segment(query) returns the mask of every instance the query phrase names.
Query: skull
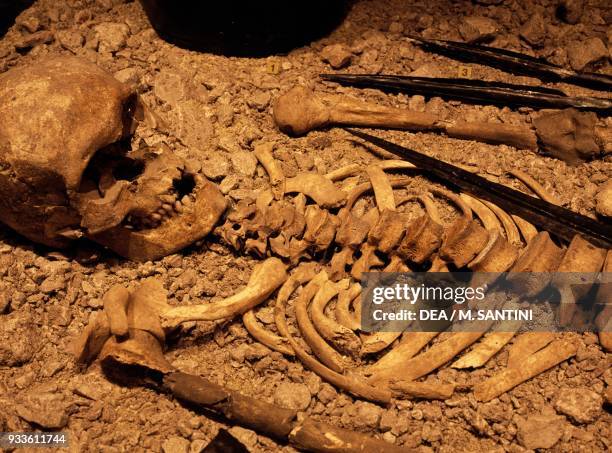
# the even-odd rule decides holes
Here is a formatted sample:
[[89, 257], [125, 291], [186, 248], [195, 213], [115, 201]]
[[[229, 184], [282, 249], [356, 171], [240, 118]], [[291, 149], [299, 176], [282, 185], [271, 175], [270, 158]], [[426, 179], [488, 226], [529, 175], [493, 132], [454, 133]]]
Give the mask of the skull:
[[217, 188], [182, 159], [170, 152], [151, 149], [128, 150], [129, 137], [135, 124], [133, 117], [139, 105], [136, 93], [93, 64], [75, 57], [57, 57], [37, 62], [33, 66], [14, 68], [0, 76], [0, 221], [31, 240], [54, 247], [63, 247], [73, 239], [84, 235], [131, 259], [142, 260], [156, 259], [172, 253], [207, 235], [226, 209], [226, 201]]

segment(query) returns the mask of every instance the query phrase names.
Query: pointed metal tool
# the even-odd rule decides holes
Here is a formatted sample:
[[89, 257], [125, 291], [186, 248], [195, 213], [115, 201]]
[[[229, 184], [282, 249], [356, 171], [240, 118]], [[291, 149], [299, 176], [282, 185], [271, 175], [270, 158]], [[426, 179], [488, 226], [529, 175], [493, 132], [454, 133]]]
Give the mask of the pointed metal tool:
[[536, 108], [550, 108], [561, 109], [571, 107], [584, 110], [591, 110], [609, 114], [612, 110], [612, 99], [592, 97], [569, 97], [559, 90], [543, 87], [484, 81], [458, 78], [435, 78], [392, 75], [344, 74], [320, 74], [322, 79], [348, 85], [366, 88], [377, 88], [383, 90], [430, 96], [437, 96], [471, 102], [488, 103], [495, 103], [505, 105], [526, 106]]
[[612, 77], [608, 75], [588, 72], [578, 72], [566, 69], [550, 63], [546, 61], [516, 52], [502, 49], [453, 41], [429, 39], [417, 37], [410, 37], [412, 41], [424, 49], [445, 55], [456, 60], [465, 61], [492, 66], [505, 71], [533, 76], [542, 80], [563, 82], [578, 85], [597, 90], [612, 91]]
[[398, 156], [437, 177], [453, 184], [463, 191], [469, 194], [491, 202], [512, 214], [522, 217], [542, 229], [550, 232], [565, 240], [570, 241], [577, 234], [581, 235], [584, 239], [599, 247], [612, 249], [612, 224], [602, 223], [562, 207], [528, 195], [503, 185], [491, 181], [453, 165], [383, 139], [357, 130], [345, 128], [349, 133]]

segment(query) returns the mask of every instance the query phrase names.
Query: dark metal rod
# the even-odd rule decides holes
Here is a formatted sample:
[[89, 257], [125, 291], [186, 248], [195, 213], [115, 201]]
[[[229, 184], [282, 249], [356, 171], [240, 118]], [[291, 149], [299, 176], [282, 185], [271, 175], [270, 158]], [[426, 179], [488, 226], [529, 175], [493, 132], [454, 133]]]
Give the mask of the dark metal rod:
[[599, 90], [612, 91], [612, 77], [605, 74], [572, 71], [552, 64], [543, 60], [512, 51], [485, 46], [444, 40], [436, 40], [417, 37], [410, 38], [424, 49], [442, 54], [457, 60], [489, 65], [506, 71], [538, 77], [538, 78], [564, 82]]
[[441, 78], [428, 78], [392, 75], [346, 74], [320, 74], [322, 79], [348, 85], [415, 94], [421, 94], [429, 96], [439, 96], [473, 102], [480, 102], [517, 105], [538, 108], [566, 108], [571, 107], [579, 109], [593, 110], [605, 114], [612, 112], [612, 100], [603, 98], [591, 97], [570, 97], [558, 90], [554, 89], [504, 83], [480, 81], [465, 79]]

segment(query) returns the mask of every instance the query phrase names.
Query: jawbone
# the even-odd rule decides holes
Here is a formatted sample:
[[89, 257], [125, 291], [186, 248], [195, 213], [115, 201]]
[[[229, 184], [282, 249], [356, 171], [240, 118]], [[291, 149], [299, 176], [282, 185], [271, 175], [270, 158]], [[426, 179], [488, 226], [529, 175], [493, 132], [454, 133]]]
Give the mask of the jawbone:
[[215, 184], [203, 179], [195, 188], [195, 201], [183, 210], [181, 214], [176, 215], [154, 228], [135, 231], [128, 228], [123, 224], [100, 233], [88, 236], [92, 240], [107, 247], [122, 256], [135, 261], [144, 261], [155, 260], [173, 253], [205, 237], [213, 228], [227, 208], [227, 201]]

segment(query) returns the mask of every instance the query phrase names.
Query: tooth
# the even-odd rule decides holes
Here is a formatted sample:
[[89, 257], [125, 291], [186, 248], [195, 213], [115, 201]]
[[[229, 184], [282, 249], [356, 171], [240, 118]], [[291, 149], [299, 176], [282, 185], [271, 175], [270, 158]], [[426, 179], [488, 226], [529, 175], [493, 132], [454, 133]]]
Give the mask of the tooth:
[[164, 215], [166, 211], [164, 210], [166, 209], [161, 208], [160, 207], [157, 211], [158, 214], [162, 216]]
[[183, 207], [181, 202], [177, 200], [174, 204], [174, 209], [177, 213], [181, 213], [183, 211]]
[[185, 195], [181, 200], [182, 204], [185, 206], [191, 205], [192, 201], [188, 195]]
[[162, 209], [166, 211], [168, 214], [172, 213], [173, 209], [172, 205], [168, 203], [164, 203], [162, 206]]
[[156, 212], [156, 213], [151, 214], [151, 216], [150, 216], [153, 221], [157, 221], [161, 220], [162, 216], [162, 215]]
[[166, 194], [159, 196], [159, 198], [162, 202], [167, 203], [171, 203], [175, 200], [175, 196], [174, 196], [170, 194]]

